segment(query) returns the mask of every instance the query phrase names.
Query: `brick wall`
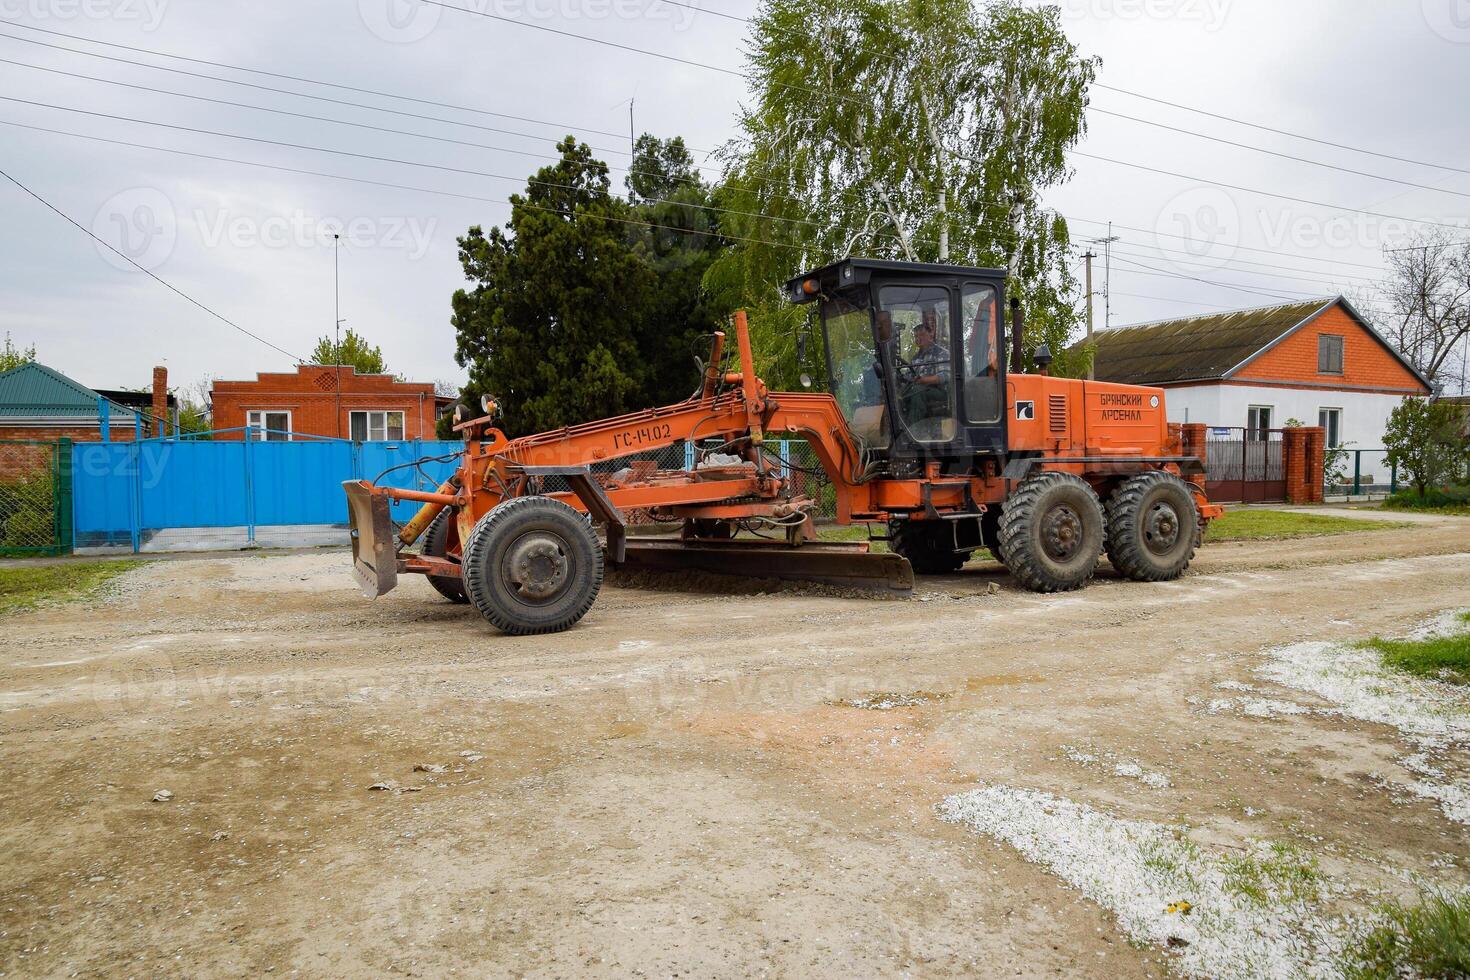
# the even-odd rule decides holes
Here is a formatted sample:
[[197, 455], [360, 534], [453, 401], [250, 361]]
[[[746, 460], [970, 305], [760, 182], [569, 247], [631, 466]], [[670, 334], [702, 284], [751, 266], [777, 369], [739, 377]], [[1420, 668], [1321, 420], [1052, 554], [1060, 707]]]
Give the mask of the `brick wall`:
[[[61, 438], [69, 438], [75, 441], [97, 442], [101, 439], [98, 427], [95, 423], [90, 425], [79, 425], [48, 427], [20, 426], [0, 426], [0, 440], [18, 440], [51, 442]], [[111, 441], [132, 441], [135, 435], [134, 428], [130, 425], [126, 427], [113, 426], [111, 432]]]
[[[244, 428], [250, 410], [290, 411], [292, 431], [313, 435], [349, 438], [351, 411], [404, 411], [404, 439], [434, 439], [435, 403], [433, 384], [397, 381], [390, 375], [360, 375], [351, 367], [304, 365], [292, 373], [263, 373], [253, 381], [215, 381], [211, 393], [213, 428], [220, 430]], [[243, 432], [230, 432], [219, 438], [243, 438]]]
[[[1350, 387], [1419, 394], [1428, 393], [1423, 385], [1373, 336], [1338, 304], [1279, 344], [1246, 365], [1231, 381], [1238, 383], [1249, 383], [1254, 381], [1289, 382]], [[1323, 374], [1318, 371], [1319, 337], [1324, 334], [1344, 337], [1343, 374]]]

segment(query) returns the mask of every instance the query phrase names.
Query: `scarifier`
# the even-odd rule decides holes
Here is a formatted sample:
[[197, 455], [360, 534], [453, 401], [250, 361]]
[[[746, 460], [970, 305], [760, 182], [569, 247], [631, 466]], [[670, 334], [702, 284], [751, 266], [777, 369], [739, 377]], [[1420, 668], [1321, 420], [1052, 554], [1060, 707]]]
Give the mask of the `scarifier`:
[[[497, 405], [487, 397], [478, 418], [455, 417], [465, 449], [457, 473], [433, 493], [346, 482], [357, 578], [367, 596], [383, 595], [403, 573], [425, 574], [438, 593], [469, 604], [507, 634], [536, 634], [568, 629], [586, 613], [598, 594], [605, 566], [818, 581], [903, 594], [912, 590], [915, 574], [955, 573], [976, 550], [987, 549], [1027, 588], [1044, 593], [1074, 589], [1088, 581], [1103, 553], [1126, 578], [1142, 581], [1174, 580], [1189, 566], [1205, 524], [1222, 512], [1201, 489], [1202, 460], [1183, 454], [1179, 429], [1168, 424], [1161, 389], [1049, 377], [1050, 353], [1042, 346], [1032, 353], [1037, 372], [1024, 374], [1019, 307], [1012, 301], [1010, 365], [1006, 357], [1005, 271], [853, 258], [799, 276], [785, 287], [792, 303], [813, 304], [822, 332], [829, 392], [769, 392], [755, 373], [745, 315], [733, 316], [738, 365], [725, 367], [725, 334], [716, 332], [696, 393], [681, 403], [515, 439], [496, 429]], [[814, 504], [765, 446], [771, 436], [806, 440], [835, 492], [837, 522], [879, 524], [892, 551], [875, 553], [866, 542], [819, 542], [813, 527]], [[633, 466], [595, 477], [590, 466], [683, 443], [700, 446], [692, 469], [653, 471]], [[628, 537], [622, 514], [635, 508], [682, 526], [677, 537]], [[423, 503], [417, 514], [396, 533], [389, 514], [392, 499]], [[742, 527], [776, 532], [775, 538], [738, 536]], [[423, 536], [420, 554], [403, 550]]]

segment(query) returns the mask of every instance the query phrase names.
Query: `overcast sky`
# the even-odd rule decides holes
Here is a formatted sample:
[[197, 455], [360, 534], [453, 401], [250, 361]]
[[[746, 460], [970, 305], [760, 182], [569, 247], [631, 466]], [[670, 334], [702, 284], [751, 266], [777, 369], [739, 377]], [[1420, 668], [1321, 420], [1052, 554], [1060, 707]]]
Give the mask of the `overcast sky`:
[[[450, 293], [463, 283], [454, 239], [470, 225], [504, 223], [507, 198], [548, 155], [558, 134], [573, 132], [604, 153], [621, 188], [631, 99], [637, 127], [708, 151], [732, 136], [742, 79], [411, 0], [261, 0], [247, 5], [183, 0], [0, 0], [0, 96], [342, 152], [333, 154], [0, 100], [0, 121], [413, 188], [400, 189], [110, 144], [9, 126], [0, 127], [0, 168], [206, 306], [291, 354], [305, 356], [334, 323], [332, 229], [342, 224], [341, 317], [382, 347], [390, 368], [417, 380], [461, 379], [448, 320]], [[1099, 236], [1115, 221], [1110, 303], [1114, 324], [1365, 288], [1383, 273], [1383, 253], [1416, 227], [1400, 218], [1470, 225], [1470, 175], [1301, 141], [1099, 88], [1093, 107], [1367, 173], [1364, 177], [1094, 112], [1073, 181], [1047, 199], [1071, 219], [1075, 239]], [[1085, 53], [1102, 56], [1100, 83], [1392, 157], [1470, 168], [1470, 5], [1464, 0], [1291, 0], [1063, 0], [1066, 28]], [[233, 330], [127, 265], [8, 182], [0, 181], [3, 223], [0, 239], [0, 329], [37, 348], [42, 361], [93, 387], [147, 386], [153, 364], [167, 364], [173, 384], [289, 368], [292, 358]], [[699, 0], [701, 13], [650, 0], [453, 0], [466, 7], [731, 69], [741, 68], [744, 25], [706, 11], [750, 15], [754, 0]], [[17, 25], [439, 103], [432, 105], [172, 59], [21, 29]], [[16, 62], [166, 91], [439, 136], [468, 146], [237, 107], [17, 66]], [[342, 153], [387, 157], [475, 173], [369, 160]], [[1265, 190], [1327, 206], [1283, 200], [1217, 184]], [[1100, 156], [1185, 176], [1169, 176], [1095, 158]], [[395, 108], [400, 116], [339, 102]], [[108, 58], [172, 67], [163, 72]], [[198, 76], [232, 77], [263, 89]]]

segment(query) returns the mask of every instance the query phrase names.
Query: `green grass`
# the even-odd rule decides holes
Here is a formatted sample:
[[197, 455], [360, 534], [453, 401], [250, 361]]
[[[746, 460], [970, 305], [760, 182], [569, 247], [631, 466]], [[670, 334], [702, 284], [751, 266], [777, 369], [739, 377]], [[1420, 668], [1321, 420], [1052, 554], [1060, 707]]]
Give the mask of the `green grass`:
[[1352, 943], [1344, 952], [1340, 968], [1346, 980], [1386, 980], [1407, 976], [1430, 977], [1470, 977], [1470, 895], [1453, 898], [1433, 898], [1412, 908], [1393, 902], [1380, 908], [1382, 922]]
[[1288, 843], [1272, 842], [1267, 853], [1230, 857], [1223, 862], [1227, 888], [1263, 907], [1279, 900], [1294, 903], [1319, 901], [1322, 877], [1316, 859], [1303, 853]]
[[1371, 519], [1360, 519], [1310, 513], [1247, 509], [1230, 510], [1209, 524], [1205, 540], [1210, 543], [1234, 541], [1278, 540], [1386, 529], [1405, 526], [1403, 522]]
[[1425, 512], [1461, 516], [1470, 516], [1470, 485], [1430, 488], [1423, 497], [1411, 488], [1398, 490], [1380, 505], [1382, 509], [1412, 512]]
[[17, 564], [0, 568], [0, 616], [33, 608], [44, 602], [71, 601], [91, 594], [119, 575], [147, 563], [139, 561], [119, 560], [115, 561], [69, 561], [50, 564]]
[[[852, 541], [867, 541], [869, 537], [868, 525], [864, 524], [842, 526], [836, 525], [818, 526], [818, 535], [820, 540], [837, 542]], [[871, 545], [871, 551], [875, 553], [885, 553], [889, 550], [886, 542], [874, 541]], [[875, 525], [875, 533], [883, 534], [887, 532]]]
[[[1373, 639], [1367, 645], [1377, 651], [1386, 667], [1416, 676], [1439, 680], [1458, 685], [1470, 685], [1470, 633], [1412, 641]], [[1470, 614], [1461, 615], [1461, 620], [1470, 625]]]

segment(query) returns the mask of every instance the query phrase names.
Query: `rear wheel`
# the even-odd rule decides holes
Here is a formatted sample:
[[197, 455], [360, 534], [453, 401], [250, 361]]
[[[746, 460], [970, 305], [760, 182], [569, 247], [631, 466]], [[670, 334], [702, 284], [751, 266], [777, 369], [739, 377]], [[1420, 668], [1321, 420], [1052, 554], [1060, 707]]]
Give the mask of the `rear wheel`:
[[598, 595], [603, 576], [603, 551], [587, 519], [564, 503], [544, 496], [528, 496], [505, 500], [479, 520], [465, 545], [463, 563], [467, 595], [481, 614], [493, 625], [512, 636], [558, 632], [569, 628], [583, 617]]
[[1136, 475], [1125, 482], [1110, 496], [1107, 506], [1107, 555], [1118, 572], [1135, 581], [1166, 581], [1176, 579], [1188, 568], [1198, 544], [1199, 532], [1198, 510], [1191, 492], [1181, 479], [1160, 470]]
[[945, 522], [918, 522], [906, 520], [890, 524], [890, 548], [907, 559], [916, 574], [930, 575], [954, 573], [960, 569], [970, 557], [971, 552], [954, 552], [953, 531]]
[[[422, 552], [426, 557], [447, 558], [448, 535], [454, 515], [447, 507], [435, 517], [424, 533]], [[444, 597], [457, 604], [464, 604], [469, 602], [462, 577], [427, 575], [428, 583]]]
[[1102, 551], [1104, 532], [1102, 507], [1094, 490], [1079, 477], [1058, 472], [1045, 472], [1024, 480], [1005, 502], [999, 524], [999, 549], [1006, 568], [1028, 589], [1039, 592], [1053, 592], [1077, 589], [1093, 575]]

